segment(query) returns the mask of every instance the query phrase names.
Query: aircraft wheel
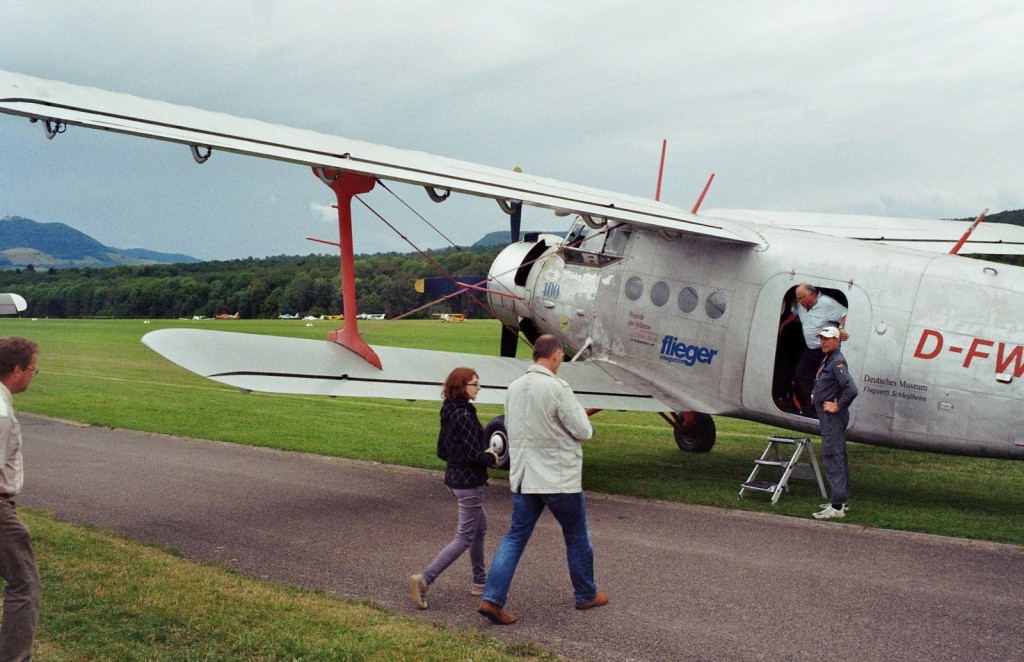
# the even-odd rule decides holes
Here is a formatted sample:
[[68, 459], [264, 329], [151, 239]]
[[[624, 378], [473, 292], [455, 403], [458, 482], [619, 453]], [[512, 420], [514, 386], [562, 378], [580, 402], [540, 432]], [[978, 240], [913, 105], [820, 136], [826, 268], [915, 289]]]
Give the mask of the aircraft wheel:
[[714, 421], [710, 415], [697, 412], [681, 412], [676, 415], [682, 425], [673, 428], [676, 444], [683, 451], [698, 453], [710, 452], [715, 442], [716, 436], [716, 430]]
[[509, 466], [509, 453], [507, 432], [505, 427], [503, 415], [499, 415], [490, 420], [485, 427], [484, 432], [489, 445], [489, 450], [497, 454], [499, 459], [497, 468], [507, 470]]

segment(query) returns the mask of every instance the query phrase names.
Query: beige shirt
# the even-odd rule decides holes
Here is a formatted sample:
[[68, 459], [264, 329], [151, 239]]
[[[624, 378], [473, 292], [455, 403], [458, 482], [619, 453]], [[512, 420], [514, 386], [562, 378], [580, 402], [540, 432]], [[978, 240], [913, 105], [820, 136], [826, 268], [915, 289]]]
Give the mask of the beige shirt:
[[550, 494], [557, 493], [574, 493], [582, 491], [582, 442], [593, 436], [594, 430], [584, 409], [576, 399], [569, 385], [546, 368], [533, 363], [525, 374], [509, 384], [505, 406], [505, 423], [509, 441], [510, 463], [509, 482], [513, 492]]
[[2, 465], [0, 465], [0, 493], [7, 494], [13, 496], [21, 492], [24, 480], [23, 463], [21, 450], [22, 442], [20, 427], [14, 413], [12, 395], [6, 386], [0, 382], [0, 453], [2, 453]]

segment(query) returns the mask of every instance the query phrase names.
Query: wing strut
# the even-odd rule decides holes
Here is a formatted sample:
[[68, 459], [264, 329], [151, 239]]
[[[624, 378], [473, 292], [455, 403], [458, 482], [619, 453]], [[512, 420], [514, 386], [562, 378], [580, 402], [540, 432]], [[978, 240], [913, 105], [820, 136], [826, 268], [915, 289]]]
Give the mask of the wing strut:
[[378, 369], [382, 369], [382, 364], [376, 352], [360, 337], [357, 326], [357, 302], [356, 297], [351, 205], [352, 198], [359, 194], [371, 191], [377, 182], [374, 178], [350, 173], [313, 168], [314, 173], [335, 192], [338, 201], [337, 206], [339, 221], [339, 241], [344, 322], [342, 327], [330, 332], [327, 339], [345, 347], [363, 358]]

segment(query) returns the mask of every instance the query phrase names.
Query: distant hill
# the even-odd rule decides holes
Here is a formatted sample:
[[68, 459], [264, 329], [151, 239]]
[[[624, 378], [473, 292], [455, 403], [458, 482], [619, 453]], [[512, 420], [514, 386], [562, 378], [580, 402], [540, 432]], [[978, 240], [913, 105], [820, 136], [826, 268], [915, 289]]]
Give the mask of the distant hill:
[[125, 249], [105, 246], [91, 237], [63, 223], [43, 223], [17, 216], [6, 216], [0, 222], [0, 269], [24, 268], [30, 265], [37, 269], [84, 267], [133, 266], [169, 263], [194, 263], [202, 261], [188, 255], [163, 253], [139, 248]]
[[[483, 248], [504, 246], [510, 243], [510, 234], [508, 230], [502, 230], [489, 233], [473, 244], [471, 248]], [[566, 233], [563, 229], [562, 231], [548, 231], [543, 233], [548, 234], [552, 234], [560, 237], [564, 237]], [[523, 235], [528, 234], [524, 231]]]
[[[984, 222], [1004, 223], [1024, 226], [1024, 209], [1020, 210], [1007, 211], [986, 215]], [[956, 220], [973, 221], [976, 217], [971, 218], [955, 219]]]

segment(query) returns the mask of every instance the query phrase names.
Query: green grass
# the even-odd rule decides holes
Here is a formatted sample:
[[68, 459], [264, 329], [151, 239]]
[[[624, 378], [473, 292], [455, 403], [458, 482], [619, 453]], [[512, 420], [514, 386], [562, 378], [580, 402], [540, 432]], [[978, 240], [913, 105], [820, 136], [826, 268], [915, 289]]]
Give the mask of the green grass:
[[[218, 321], [62, 320], [0, 319], [0, 335], [18, 333], [35, 339], [41, 345], [40, 374], [15, 404], [21, 410], [96, 424], [437, 469], [444, 467], [434, 454], [438, 403], [241, 393], [178, 368], [141, 345], [140, 338], [148, 331], [173, 326], [188, 326], [321, 339], [340, 322], [315, 322], [311, 328], [301, 321], [258, 320]], [[1024, 495], [1024, 462], [947, 456], [850, 444], [852, 509], [846, 521], [858, 524], [1004, 542], [1024, 543]], [[739, 484], [747, 477], [768, 436], [781, 430], [740, 420], [717, 418], [718, 442], [710, 454], [688, 454], [677, 450], [670, 429], [658, 416], [640, 413], [602, 412], [593, 418], [598, 433], [586, 446], [584, 480], [586, 489], [645, 497], [806, 517], [822, 499], [812, 481], [791, 480], [792, 490], [773, 506], [759, 493], [738, 500]], [[471, 320], [461, 324], [444, 324], [433, 321], [361, 321], [360, 328], [369, 343], [495, 354], [499, 329], [493, 321]], [[483, 419], [500, 413], [500, 407], [482, 405], [478, 408]]]
[[529, 645], [506, 645], [480, 633], [446, 628], [392, 615], [373, 606], [336, 599], [322, 592], [286, 588], [255, 580], [212, 565], [186, 562], [166, 551], [130, 543], [121, 538], [87, 527], [69, 525], [35, 512], [22, 510], [22, 516], [31, 529], [44, 589], [44, 598], [34, 659], [42, 661], [73, 660], [219, 661], [323, 660], [560, 660]]

